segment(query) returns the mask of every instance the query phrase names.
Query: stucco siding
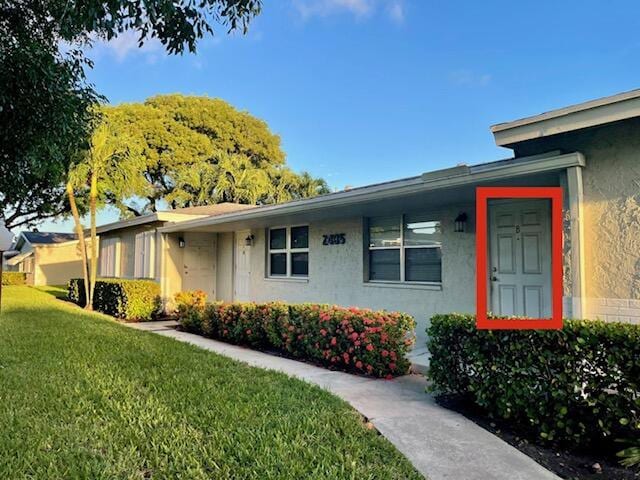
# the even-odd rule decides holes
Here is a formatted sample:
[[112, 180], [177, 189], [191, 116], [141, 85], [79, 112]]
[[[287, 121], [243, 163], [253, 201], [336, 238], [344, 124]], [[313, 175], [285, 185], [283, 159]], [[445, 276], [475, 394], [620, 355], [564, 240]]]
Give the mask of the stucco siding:
[[[442, 221], [443, 233], [442, 258], [442, 287], [405, 284], [394, 285], [369, 283], [364, 281], [365, 263], [365, 250], [363, 232], [363, 219], [357, 218], [309, 224], [309, 280], [267, 278], [265, 274], [266, 259], [265, 230], [254, 230], [255, 241], [251, 251], [251, 271], [250, 296], [257, 301], [320, 302], [340, 305], [403, 311], [414, 316], [418, 325], [416, 331], [420, 345], [425, 339], [428, 320], [434, 313], [455, 312], [473, 312], [475, 308], [475, 243], [473, 205], [452, 207], [438, 212], [437, 217]], [[466, 211], [471, 217], [465, 233], [454, 233], [453, 221], [460, 211]], [[322, 245], [323, 234], [346, 233], [345, 245]]]
[[34, 285], [61, 285], [65, 284], [72, 278], [77, 278], [82, 276], [82, 264], [80, 252], [77, 242], [73, 242], [68, 244], [63, 244], [51, 246], [39, 246], [35, 248], [35, 252]]
[[[584, 244], [586, 296], [586, 316], [640, 323], [640, 222], [640, 119], [635, 119], [577, 133], [557, 136], [519, 146], [520, 155], [559, 148], [565, 151], [581, 151], [586, 159], [586, 166], [583, 170], [584, 204]], [[612, 311], [619, 307], [612, 304], [621, 302], [625, 304], [623, 313]]]

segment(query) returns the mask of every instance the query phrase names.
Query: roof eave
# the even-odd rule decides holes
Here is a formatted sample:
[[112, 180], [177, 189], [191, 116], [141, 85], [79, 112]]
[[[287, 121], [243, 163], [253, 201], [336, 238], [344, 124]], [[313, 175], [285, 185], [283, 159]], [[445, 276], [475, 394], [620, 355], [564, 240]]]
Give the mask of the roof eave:
[[521, 142], [610, 123], [640, 116], [640, 89], [634, 91], [603, 98], [525, 118], [492, 126], [491, 130], [498, 146], [511, 147]]
[[[296, 214], [322, 209], [339, 207], [345, 205], [366, 202], [427, 191], [507, 178], [562, 169], [574, 166], [585, 166], [585, 161], [582, 153], [577, 152], [562, 155], [540, 156], [524, 159], [515, 159], [509, 163], [485, 164], [462, 168], [446, 169], [390, 184], [383, 184], [282, 204], [266, 206], [255, 209], [178, 223], [170, 223], [157, 230], [163, 233], [171, 233], [241, 221], [246, 221], [273, 216]], [[443, 171], [445, 175], [436, 175]]]

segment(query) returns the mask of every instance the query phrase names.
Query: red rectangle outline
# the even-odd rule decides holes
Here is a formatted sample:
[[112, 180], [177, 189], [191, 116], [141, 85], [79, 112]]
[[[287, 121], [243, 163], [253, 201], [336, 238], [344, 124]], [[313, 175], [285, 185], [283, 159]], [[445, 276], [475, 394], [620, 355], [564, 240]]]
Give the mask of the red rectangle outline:
[[[561, 329], [563, 325], [562, 315], [563, 281], [562, 252], [562, 187], [476, 187], [476, 320], [478, 329]], [[551, 260], [552, 278], [552, 318], [532, 319], [487, 319], [487, 232], [487, 200], [495, 198], [550, 198], [551, 204], [552, 256]]]

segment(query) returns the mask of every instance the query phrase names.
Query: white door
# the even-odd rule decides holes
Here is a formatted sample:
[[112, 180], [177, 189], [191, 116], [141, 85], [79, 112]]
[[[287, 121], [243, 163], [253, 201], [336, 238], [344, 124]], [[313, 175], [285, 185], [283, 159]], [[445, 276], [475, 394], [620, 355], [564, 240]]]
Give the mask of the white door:
[[233, 299], [236, 301], [248, 301], [250, 296], [250, 255], [251, 247], [246, 245], [246, 238], [252, 234], [249, 230], [235, 232], [234, 265], [234, 290]]
[[185, 233], [185, 244], [183, 262], [183, 290], [195, 290], [197, 289], [205, 291], [209, 300], [211, 301], [216, 299], [215, 293], [216, 283], [216, 249], [217, 238], [216, 234], [204, 233]]
[[490, 303], [492, 313], [502, 316], [521, 316], [533, 318], [551, 318], [551, 252], [550, 209], [549, 200], [540, 200], [523, 200], [497, 201], [489, 205], [490, 253], [489, 273], [490, 287]]

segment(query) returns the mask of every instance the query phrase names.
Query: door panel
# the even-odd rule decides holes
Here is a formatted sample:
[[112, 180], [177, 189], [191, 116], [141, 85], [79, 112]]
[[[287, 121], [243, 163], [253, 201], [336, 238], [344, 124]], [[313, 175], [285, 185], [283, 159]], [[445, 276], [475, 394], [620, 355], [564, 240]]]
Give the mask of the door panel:
[[185, 235], [185, 242], [183, 266], [183, 290], [194, 290], [198, 289], [206, 292], [209, 299], [213, 300], [217, 297], [215, 292], [216, 284], [216, 267], [217, 235], [206, 233], [187, 232]]
[[550, 223], [550, 205], [548, 200], [515, 200], [496, 201], [489, 203], [490, 289], [490, 299], [491, 311], [495, 314], [503, 316], [524, 316], [534, 318], [548, 318], [551, 314], [551, 246]]

